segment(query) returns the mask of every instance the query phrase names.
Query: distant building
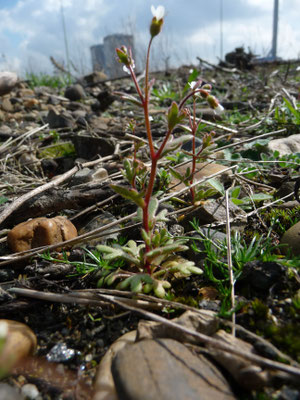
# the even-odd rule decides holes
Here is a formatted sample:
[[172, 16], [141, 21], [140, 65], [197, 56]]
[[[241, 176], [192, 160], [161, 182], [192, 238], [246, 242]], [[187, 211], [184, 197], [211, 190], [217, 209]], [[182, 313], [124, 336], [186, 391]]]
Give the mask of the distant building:
[[113, 78], [123, 76], [126, 74], [123, 70], [123, 66], [117, 61], [115, 49], [123, 45], [127, 47], [127, 48], [131, 48], [134, 57], [134, 48], [133, 37], [132, 35], [116, 34], [106, 36], [103, 40], [103, 44], [94, 45], [90, 47], [91, 53], [93, 71], [103, 71], [109, 78]]

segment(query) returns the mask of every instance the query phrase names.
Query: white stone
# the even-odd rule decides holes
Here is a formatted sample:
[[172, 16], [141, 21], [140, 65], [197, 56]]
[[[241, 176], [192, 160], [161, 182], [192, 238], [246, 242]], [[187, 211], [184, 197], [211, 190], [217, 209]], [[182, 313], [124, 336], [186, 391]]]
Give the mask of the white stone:
[[14, 72], [4, 71], [2, 72], [0, 72], [0, 95], [3, 95], [8, 93], [13, 89], [16, 84], [18, 80], [18, 76]]
[[300, 153], [300, 134], [295, 134], [288, 137], [278, 139], [274, 139], [269, 142], [268, 145], [269, 150], [274, 151], [279, 151], [280, 156], [286, 155], [294, 153]]

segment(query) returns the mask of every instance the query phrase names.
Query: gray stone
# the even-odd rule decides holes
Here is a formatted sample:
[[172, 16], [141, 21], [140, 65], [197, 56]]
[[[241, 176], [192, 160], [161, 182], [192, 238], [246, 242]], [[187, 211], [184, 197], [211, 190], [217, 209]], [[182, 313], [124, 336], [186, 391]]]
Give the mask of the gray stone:
[[7, 125], [1, 125], [0, 130], [0, 134], [4, 135], [8, 135], [12, 134], [12, 129]]
[[[192, 145], [193, 141], [192, 140], [188, 140], [190, 141], [184, 143], [181, 147], [181, 149], [188, 152], [192, 152]], [[202, 140], [197, 137], [195, 139], [195, 143], [196, 149], [200, 149], [199, 148], [202, 144]]]
[[[204, 237], [208, 238], [212, 240], [211, 245], [212, 250], [217, 251], [217, 247], [226, 240], [226, 234], [222, 232], [216, 230], [203, 227], [199, 227], [205, 237], [194, 231], [186, 234], [186, 236], [191, 237], [190, 242], [189, 248], [187, 251], [187, 258], [192, 261], [194, 261], [196, 265], [200, 267], [202, 266], [207, 255], [203, 239]], [[199, 252], [195, 252], [191, 246], [192, 242], [197, 248]], [[191, 224], [190, 227], [191, 229]]]
[[294, 189], [295, 183], [290, 181], [288, 182], [283, 182], [279, 189], [276, 192], [276, 197], [279, 198], [289, 195], [288, 199], [292, 199], [294, 196]]
[[[199, 340], [179, 330], [175, 330], [163, 323], [143, 320], [139, 322], [137, 330], [137, 341], [147, 339], [167, 338], [174, 339], [182, 343], [187, 343], [198, 344]], [[200, 310], [196, 312], [189, 310], [184, 312], [181, 316], [172, 320], [172, 322], [189, 329], [210, 336], [216, 333], [219, 324], [215, 312], [204, 310]]]
[[75, 101], [83, 99], [85, 96], [85, 92], [83, 88], [80, 84], [75, 84], [66, 88], [64, 95], [67, 98], [72, 101]]
[[30, 383], [23, 385], [21, 391], [23, 395], [24, 395], [26, 399], [30, 400], [34, 400], [38, 398], [39, 396], [39, 392], [37, 388], [34, 384], [28, 384]]
[[[116, 222], [116, 218], [110, 213], [105, 211], [101, 213], [101, 214], [94, 217], [83, 226], [79, 232], [82, 234], [92, 231], [101, 227], [103, 227], [113, 222]], [[100, 243], [106, 243], [107, 238], [108, 239], [117, 239], [119, 235], [118, 233], [109, 233], [116, 230], [117, 229], [121, 229], [121, 227], [118, 223], [118, 225], [112, 227], [112, 228], [105, 230], [105, 232], [106, 236], [100, 238], [92, 239], [89, 240], [89, 244], [92, 245], [96, 245]]]
[[91, 176], [93, 181], [98, 181], [103, 180], [107, 178], [108, 178], [108, 173], [106, 169], [101, 167], [102, 168], [97, 168], [96, 170], [92, 171], [92, 172]]
[[[181, 222], [185, 229], [190, 230], [191, 226], [189, 222], [196, 218], [199, 222], [200, 226], [201, 225], [209, 224], [218, 222], [223, 224], [226, 220], [226, 211], [225, 198], [220, 198], [216, 199], [211, 199], [206, 201], [200, 206], [196, 208], [189, 213], [186, 214], [184, 218]], [[243, 210], [230, 201], [229, 202], [229, 214], [231, 219], [237, 219], [239, 226], [246, 222], [247, 218], [247, 213]], [[231, 226], [236, 226], [233, 222]]]
[[14, 110], [14, 108], [9, 98], [7, 97], [6, 96], [3, 100], [1, 105], [3, 110], [7, 112], [13, 112]]
[[15, 87], [18, 81], [18, 77], [14, 72], [4, 71], [2, 72], [0, 72], [0, 96], [8, 93]]
[[81, 169], [73, 175], [73, 176], [70, 183], [71, 186], [74, 186], [89, 182], [92, 180], [91, 173], [92, 173], [91, 169], [87, 168], [82, 168], [84, 169]]
[[299, 221], [285, 232], [281, 239], [281, 244], [285, 245], [281, 248], [283, 252], [283, 253], [287, 254], [290, 251], [294, 256], [300, 255], [300, 221]]
[[114, 150], [114, 145], [108, 140], [103, 138], [99, 138], [88, 136], [83, 135], [81, 136], [75, 136], [71, 139], [75, 147], [76, 152], [78, 157], [88, 160], [90, 160], [95, 157], [99, 155], [103, 157], [113, 154]]
[[272, 151], [279, 151], [280, 156], [288, 154], [299, 153], [300, 153], [300, 134], [295, 134], [288, 137], [287, 137], [271, 140], [268, 144], [268, 149]]
[[171, 339], [158, 339], [156, 340], [146, 340], [127, 346], [117, 354], [112, 363], [112, 372], [117, 392], [120, 399], [125, 400], [181, 400], [185, 399], [194, 400], [223, 400], [235, 398], [228, 383], [220, 372], [217, 367], [201, 355], [195, 355], [182, 344]]
[[24, 397], [13, 387], [6, 383], [0, 383], [0, 399], [7, 400], [24, 400]]
[[64, 113], [60, 113], [53, 109], [50, 109], [47, 116], [47, 122], [49, 123], [49, 127], [50, 129], [63, 128], [73, 128], [74, 126], [74, 121], [71, 115], [65, 112]]
[[239, 279], [238, 286], [244, 286], [246, 285], [254, 290], [258, 290], [264, 292], [268, 291], [274, 284], [282, 279], [284, 275], [284, 270], [281, 264], [271, 261], [265, 261], [256, 260], [245, 263], [242, 273]]

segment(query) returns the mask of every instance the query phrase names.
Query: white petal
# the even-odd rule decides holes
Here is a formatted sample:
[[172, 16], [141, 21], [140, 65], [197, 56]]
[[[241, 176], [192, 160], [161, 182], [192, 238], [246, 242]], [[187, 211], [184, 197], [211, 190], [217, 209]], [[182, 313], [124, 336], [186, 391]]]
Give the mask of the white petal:
[[123, 66], [123, 71], [129, 74], [130, 76], [130, 71], [124, 64]]
[[161, 20], [164, 16], [165, 14], [165, 10], [164, 6], [161, 5], [157, 7], [156, 11], [157, 15], [156, 16], [157, 20]]
[[156, 9], [152, 4], [151, 9], [152, 15], [157, 19], [155, 20], [160, 20], [164, 17], [165, 11], [165, 10], [164, 6], [159, 5]]
[[221, 115], [224, 111], [224, 108], [221, 104], [217, 104], [219, 105], [215, 108], [214, 109], [214, 110], [217, 115]]
[[196, 81], [192, 81], [188, 83], [191, 89], [195, 89], [194, 88], [197, 83]]

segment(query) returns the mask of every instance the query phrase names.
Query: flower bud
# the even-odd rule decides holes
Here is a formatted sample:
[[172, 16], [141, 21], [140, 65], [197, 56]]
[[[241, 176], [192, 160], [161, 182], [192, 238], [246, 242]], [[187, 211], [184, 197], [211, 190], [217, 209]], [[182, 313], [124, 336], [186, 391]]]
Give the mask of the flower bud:
[[118, 61], [128, 67], [131, 63], [132, 61], [130, 56], [127, 51], [127, 48], [124, 46], [122, 46], [120, 50], [120, 48], [116, 48], [116, 52], [118, 57]]
[[224, 108], [214, 96], [210, 95], [206, 97], [206, 100], [211, 108], [213, 108], [216, 114], [220, 115], [224, 112]]
[[156, 9], [152, 4], [151, 9], [151, 11], [153, 15], [153, 18], [150, 27], [150, 33], [152, 38], [160, 33], [164, 21], [163, 19], [165, 11], [164, 7], [162, 6], [158, 6]]
[[212, 87], [210, 84], [205, 84], [201, 87], [203, 90], [210, 91], [211, 91]]

